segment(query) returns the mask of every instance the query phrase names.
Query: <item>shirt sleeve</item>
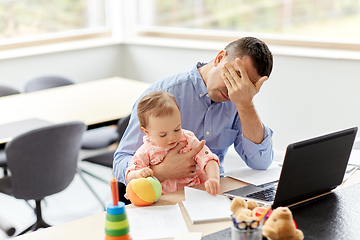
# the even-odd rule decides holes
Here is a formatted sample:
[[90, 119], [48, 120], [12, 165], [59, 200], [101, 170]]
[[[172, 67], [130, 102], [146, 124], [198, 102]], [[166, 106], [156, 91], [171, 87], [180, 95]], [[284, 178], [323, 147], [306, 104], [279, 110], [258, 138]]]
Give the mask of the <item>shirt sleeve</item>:
[[[139, 122], [137, 116], [136, 111], [133, 111], [130, 119], [129, 124], [124, 134], [114, 155], [113, 168], [113, 174], [116, 179], [120, 182], [127, 184], [125, 176], [126, 170], [130, 165], [130, 161], [137, 150], [143, 143], [142, 139], [144, 135], [140, 130]], [[137, 105], [135, 103], [134, 108], [136, 109]]]
[[253, 169], [260, 170], [266, 170], [271, 164], [273, 160], [273, 149], [272, 134], [273, 134], [272, 130], [264, 125], [264, 140], [260, 144], [256, 144], [249, 140], [241, 133], [240, 139], [239, 143], [234, 145], [235, 149], [242, 158], [247, 165], [249, 167]]

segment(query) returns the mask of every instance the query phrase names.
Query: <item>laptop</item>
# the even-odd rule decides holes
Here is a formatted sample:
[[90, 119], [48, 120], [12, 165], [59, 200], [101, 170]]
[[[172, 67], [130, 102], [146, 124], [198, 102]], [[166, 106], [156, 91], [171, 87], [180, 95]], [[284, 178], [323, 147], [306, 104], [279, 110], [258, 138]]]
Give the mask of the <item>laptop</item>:
[[280, 206], [292, 206], [309, 199], [328, 193], [342, 183], [358, 127], [355, 127], [320, 136], [288, 145], [285, 156], [280, 176], [279, 181], [274, 182], [258, 186], [250, 185], [223, 193], [230, 198], [239, 196], [247, 200], [252, 199], [259, 203], [260, 206], [271, 207], [274, 209]]

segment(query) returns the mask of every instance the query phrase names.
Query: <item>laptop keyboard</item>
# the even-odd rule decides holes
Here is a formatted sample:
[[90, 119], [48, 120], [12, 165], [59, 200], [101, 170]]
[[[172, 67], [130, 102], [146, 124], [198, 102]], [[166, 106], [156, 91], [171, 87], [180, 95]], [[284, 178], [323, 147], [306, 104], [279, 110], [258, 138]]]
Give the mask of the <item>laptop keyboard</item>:
[[246, 195], [246, 197], [255, 198], [253, 199], [258, 199], [266, 201], [273, 201], [275, 197], [276, 187], [272, 187], [256, 192]]

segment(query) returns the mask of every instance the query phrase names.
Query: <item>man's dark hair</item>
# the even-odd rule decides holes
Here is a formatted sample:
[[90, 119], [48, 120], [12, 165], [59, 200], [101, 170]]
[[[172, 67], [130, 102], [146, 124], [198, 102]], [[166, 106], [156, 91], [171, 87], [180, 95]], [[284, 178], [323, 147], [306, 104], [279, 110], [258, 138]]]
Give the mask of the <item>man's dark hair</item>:
[[236, 57], [249, 56], [252, 60], [254, 67], [257, 71], [260, 76], [267, 76], [269, 77], [272, 70], [273, 64], [273, 57], [271, 52], [266, 44], [262, 41], [256, 38], [252, 37], [245, 37], [234, 41], [228, 44], [225, 48], [227, 52], [229, 57], [235, 59]]

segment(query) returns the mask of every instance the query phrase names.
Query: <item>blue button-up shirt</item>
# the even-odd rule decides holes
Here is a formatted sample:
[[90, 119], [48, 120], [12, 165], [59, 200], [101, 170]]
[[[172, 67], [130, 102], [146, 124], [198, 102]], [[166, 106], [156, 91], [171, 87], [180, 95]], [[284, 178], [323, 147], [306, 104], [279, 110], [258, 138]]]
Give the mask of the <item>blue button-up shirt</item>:
[[[220, 173], [223, 173], [223, 167], [224, 157], [230, 145], [234, 144], [234, 148], [248, 166], [253, 169], [263, 170], [268, 168], [272, 162], [273, 158], [272, 139], [272, 130], [264, 125], [264, 141], [260, 144], [256, 144], [244, 137], [242, 130], [240, 121], [236, 106], [231, 101], [221, 102], [212, 102], [208, 95], [206, 86], [197, 68], [205, 64], [199, 63], [190, 71], [181, 73], [164, 78], [154, 83], [144, 92], [140, 98], [150, 92], [158, 90], [166, 91], [174, 95], [179, 106], [181, 114], [182, 128], [194, 132], [199, 140], [206, 139], [206, 144], [210, 149], [214, 153], [219, 157], [220, 163]], [[130, 163], [132, 157], [138, 148], [142, 145], [142, 141], [144, 134], [140, 129], [139, 122], [137, 115], [137, 108], [138, 100], [134, 105], [129, 125], [125, 132], [121, 141], [114, 155], [113, 170], [113, 175], [121, 182], [126, 183], [125, 176], [126, 170]]]

